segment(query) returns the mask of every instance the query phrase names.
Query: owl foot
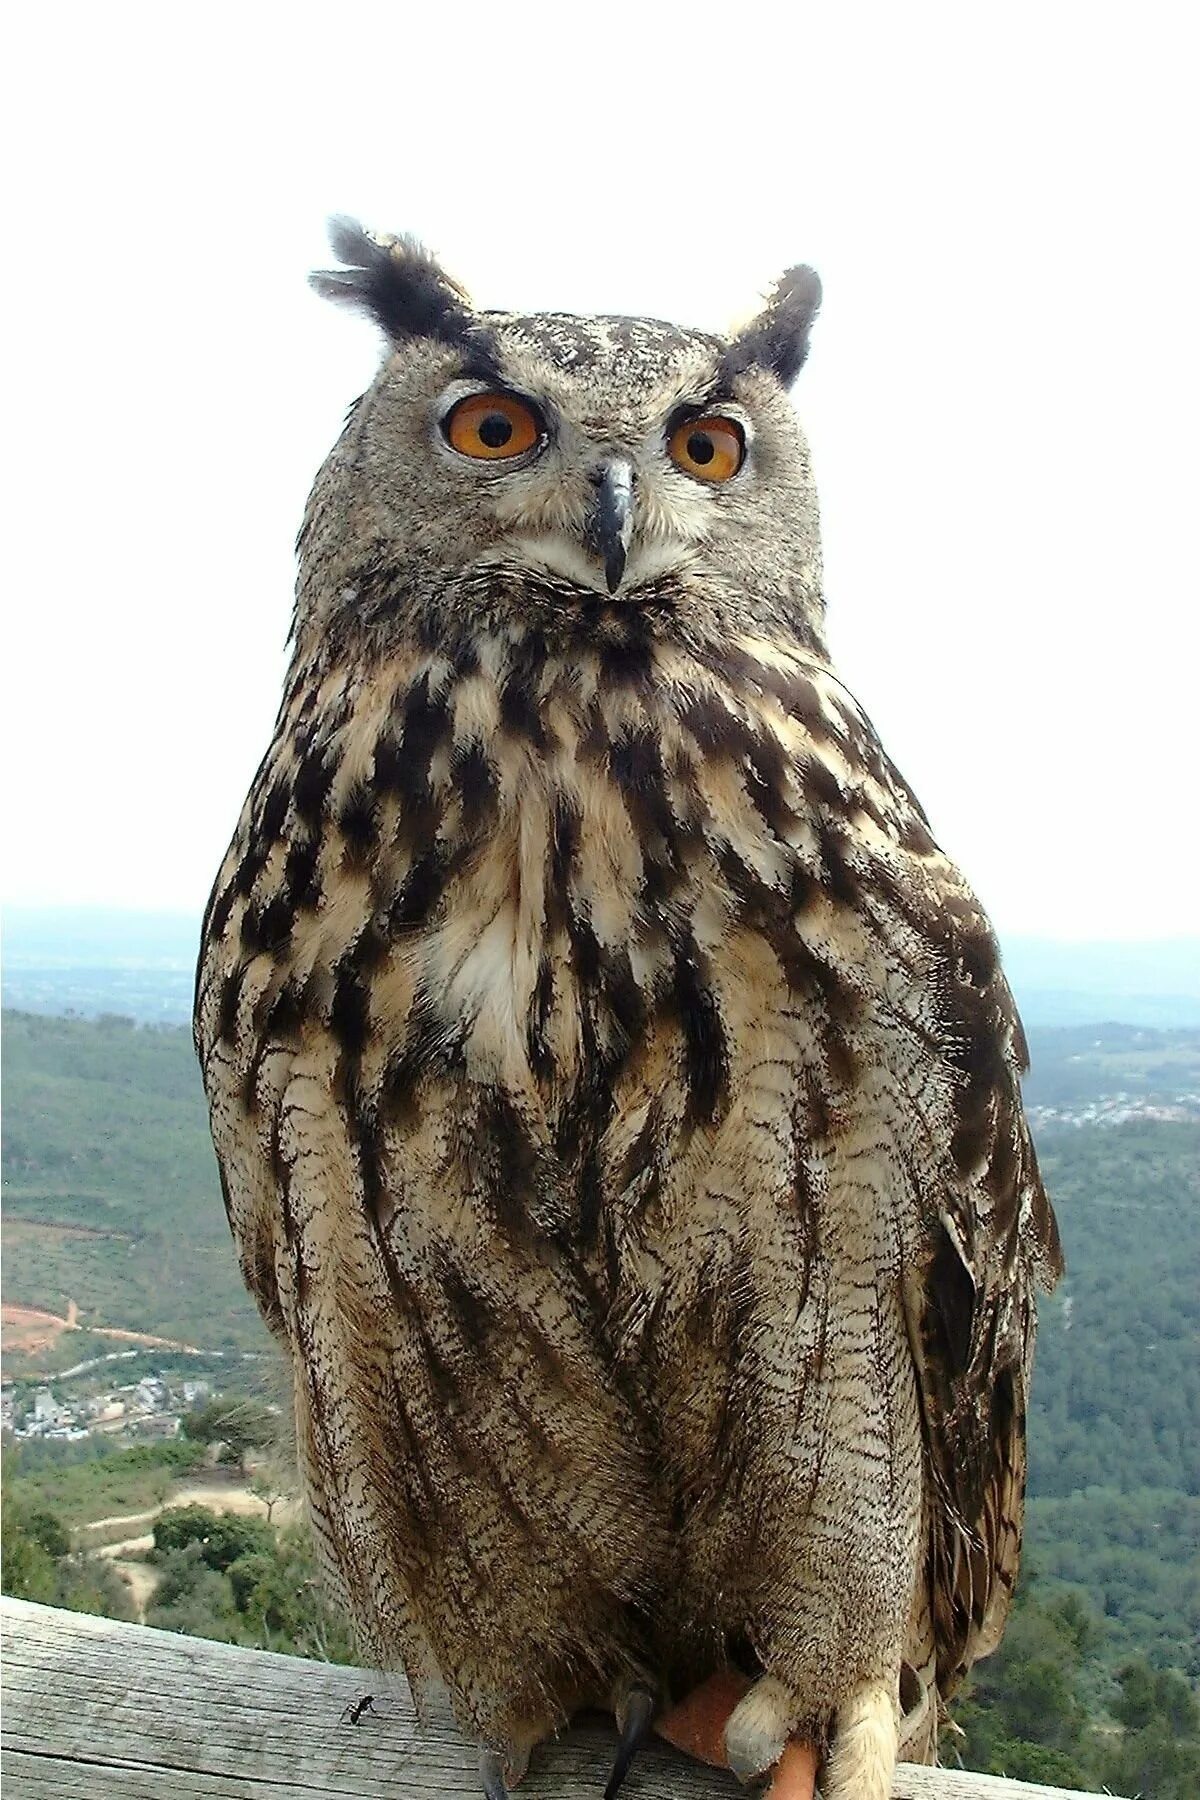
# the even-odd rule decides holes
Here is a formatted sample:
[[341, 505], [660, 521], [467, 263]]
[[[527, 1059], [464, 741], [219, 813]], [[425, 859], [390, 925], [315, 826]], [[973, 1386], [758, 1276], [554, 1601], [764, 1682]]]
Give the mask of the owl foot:
[[655, 1696], [645, 1688], [633, 1686], [617, 1707], [618, 1746], [604, 1791], [604, 1800], [614, 1800], [649, 1729], [656, 1706]]
[[783, 1689], [768, 1676], [753, 1683], [731, 1669], [714, 1674], [657, 1723], [658, 1733], [684, 1752], [712, 1764], [732, 1768], [742, 1782], [771, 1776], [767, 1800], [813, 1800], [818, 1757], [816, 1747], [787, 1736], [786, 1714], [791, 1710]]

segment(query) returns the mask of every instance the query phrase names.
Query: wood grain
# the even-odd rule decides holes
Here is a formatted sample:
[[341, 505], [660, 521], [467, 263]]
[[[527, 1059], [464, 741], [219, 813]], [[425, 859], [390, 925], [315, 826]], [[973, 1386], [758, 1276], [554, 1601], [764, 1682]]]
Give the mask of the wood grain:
[[[0, 1764], [8, 1800], [288, 1800], [335, 1795], [350, 1800], [480, 1800], [475, 1751], [444, 1712], [419, 1727], [406, 1686], [397, 1677], [223, 1645], [4, 1598], [0, 1605], [3, 1634], [3, 1726]], [[599, 1725], [575, 1729], [539, 1754], [519, 1793], [523, 1800], [599, 1800], [613, 1747], [612, 1731]], [[732, 1800], [741, 1792], [731, 1776], [691, 1763], [657, 1742], [645, 1748], [627, 1782], [622, 1800]], [[897, 1776], [894, 1800], [1043, 1800], [1067, 1792], [978, 1774], [904, 1766]], [[370, 1692], [375, 1706], [354, 1726], [344, 1717], [346, 1706]]]

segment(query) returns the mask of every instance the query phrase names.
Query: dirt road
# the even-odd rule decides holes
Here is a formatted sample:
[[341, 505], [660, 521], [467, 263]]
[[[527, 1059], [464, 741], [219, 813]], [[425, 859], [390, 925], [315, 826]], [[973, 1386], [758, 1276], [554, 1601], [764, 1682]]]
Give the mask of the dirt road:
[[[186, 1482], [173, 1489], [162, 1503], [144, 1511], [125, 1515], [112, 1515], [87, 1522], [78, 1529], [87, 1532], [98, 1532], [119, 1526], [130, 1526], [152, 1522], [164, 1509], [188, 1506], [203, 1506], [215, 1512], [258, 1516], [266, 1519], [268, 1510], [265, 1502], [247, 1487], [221, 1482]], [[296, 1499], [277, 1500], [270, 1515], [274, 1523], [292, 1523], [299, 1515], [299, 1504]]]
[[[146, 1611], [151, 1602], [159, 1584], [160, 1576], [157, 1570], [144, 1562], [113, 1559], [113, 1567], [129, 1591], [136, 1608], [138, 1620], [144, 1622]], [[152, 1539], [146, 1539], [147, 1544], [152, 1543]]]
[[[78, 1304], [72, 1299], [68, 1301], [67, 1315], [63, 1317], [42, 1309], [6, 1301], [0, 1309], [5, 1344], [10, 1351], [32, 1354], [52, 1347], [63, 1333], [80, 1329]], [[127, 1329], [88, 1324], [93, 1335], [132, 1345], [181, 1351], [193, 1354], [205, 1354], [197, 1346]]]

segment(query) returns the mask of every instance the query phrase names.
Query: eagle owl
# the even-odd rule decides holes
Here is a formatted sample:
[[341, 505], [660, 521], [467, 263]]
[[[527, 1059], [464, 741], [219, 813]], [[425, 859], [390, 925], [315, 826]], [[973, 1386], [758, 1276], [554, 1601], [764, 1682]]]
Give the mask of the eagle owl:
[[313, 277], [321, 292], [369, 311], [387, 336], [386, 358], [317, 478], [301, 529], [293, 649], [277, 724], [217, 878], [203, 927], [195, 1028], [229, 1216], [245, 1279], [290, 1357], [300, 1459], [319, 1550], [372, 1658], [423, 1685], [440, 1678], [477, 1742], [488, 1795], [520, 1777], [531, 1749], [583, 1706], [611, 1709], [620, 1731], [610, 1796], [654, 1711], [733, 1675], [723, 1752], [743, 1778], [770, 1771], [791, 1739], [814, 1746], [828, 1800], [883, 1800], [897, 1756], [930, 1761], [945, 1695], [1000, 1636], [1018, 1563], [1036, 1287], [1053, 1283], [1061, 1255], [1020, 1103], [1025, 1044], [988, 922], [827, 654], [813, 473], [787, 390], [802, 366], [821, 289], [810, 269], [788, 271], [753, 322], [727, 339], [647, 319], [479, 311], [422, 247], [339, 222], [332, 237], [342, 270]]

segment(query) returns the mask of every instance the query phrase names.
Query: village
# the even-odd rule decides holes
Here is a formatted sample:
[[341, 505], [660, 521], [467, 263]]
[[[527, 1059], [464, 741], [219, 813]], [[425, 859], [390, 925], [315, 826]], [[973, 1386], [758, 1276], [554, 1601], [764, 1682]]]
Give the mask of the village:
[[0, 1387], [0, 1426], [6, 1439], [77, 1442], [90, 1437], [129, 1438], [144, 1441], [168, 1440], [180, 1436], [183, 1416], [205, 1406], [215, 1397], [212, 1382], [152, 1371], [129, 1383], [119, 1383], [120, 1365], [144, 1359], [144, 1351], [115, 1351], [76, 1365], [36, 1384], [30, 1380], [6, 1379]]
[[1200, 1120], [1200, 1090], [1178, 1093], [1169, 1100], [1152, 1100], [1122, 1092], [1073, 1105], [1034, 1105], [1027, 1108], [1027, 1117], [1034, 1130], [1046, 1125], [1069, 1126], [1079, 1128], [1087, 1126], [1112, 1127], [1138, 1122], [1185, 1123]]

